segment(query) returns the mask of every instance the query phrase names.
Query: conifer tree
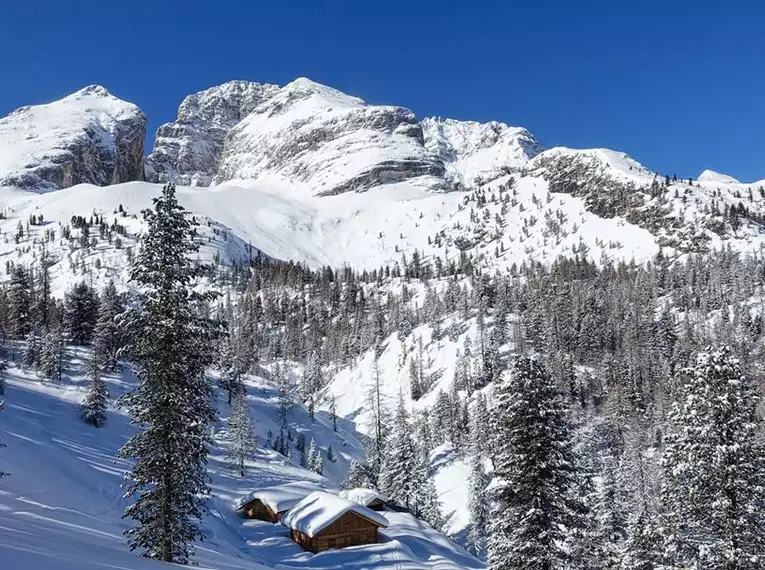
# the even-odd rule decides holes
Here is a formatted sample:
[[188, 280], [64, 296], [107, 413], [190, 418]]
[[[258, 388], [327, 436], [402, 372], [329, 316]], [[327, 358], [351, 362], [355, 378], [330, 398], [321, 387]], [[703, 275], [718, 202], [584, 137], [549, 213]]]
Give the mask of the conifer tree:
[[74, 286], [65, 296], [65, 322], [69, 339], [74, 345], [87, 345], [91, 340], [98, 316], [98, 299], [92, 288], [83, 281]]
[[309, 445], [307, 464], [309, 469], [314, 472], [319, 474], [323, 474], [323, 459], [321, 453], [316, 444], [314, 439], [312, 438]]
[[33, 368], [38, 365], [40, 356], [40, 340], [37, 331], [31, 330], [27, 335], [22, 360], [25, 367], [29, 368]]
[[442, 504], [438, 496], [437, 490], [433, 478], [429, 476], [427, 464], [423, 463], [419, 469], [418, 475], [420, 483], [418, 487], [418, 495], [416, 501], [416, 507], [417, 515], [435, 529], [440, 531], [443, 528], [444, 520], [442, 513]]
[[470, 462], [470, 473], [468, 481], [468, 509], [470, 516], [470, 524], [468, 532], [467, 543], [469, 550], [476, 556], [483, 556], [486, 546], [487, 527], [490, 519], [490, 503], [487, 488], [490, 481], [484, 469], [483, 462], [479, 456], [472, 456]]
[[12, 270], [8, 293], [8, 316], [11, 334], [17, 339], [21, 339], [29, 332], [31, 323], [31, 304], [30, 281], [29, 276], [25, 268], [21, 265], [15, 265]]
[[493, 400], [494, 467], [492, 519], [489, 526], [488, 563], [489, 570], [528, 570], [532, 569], [569, 570], [579, 562], [571, 559], [573, 539], [581, 528], [585, 527], [583, 504], [579, 498], [579, 483], [565, 403], [548, 374], [538, 362], [528, 357], [517, 357], [510, 372], [503, 374]]
[[102, 427], [106, 421], [106, 410], [108, 402], [108, 392], [106, 384], [102, 377], [99, 363], [94, 355], [89, 365], [90, 384], [87, 395], [81, 405], [81, 417], [86, 423], [95, 427]]
[[365, 466], [353, 458], [350, 463], [347, 477], [344, 486], [349, 489], [356, 488], [368, 488], [371, 486], [371, 482]]
[[292, 388], [289, 382], [288, 376], [283, 371], [281, 366], [278, 362], [274, 364], [273, 377], [278, 391], [279, 401], [279, 415], [281, 428], [286, 427], [287, 423], [287, 418], [289, 411], [293, 408], [292, 393]]
[[754, 384], [727, 346], [716, 350], [709, 348], [698, 355], [694, 368], [684, 373], [683, 395], [669, 414], [674, 429], [667, 437], [662, 462], [664, 476], [661, 494], [663, 506], [669, 523], [664, 555], [672, 569], [747, 570], [761, 568], [765, 561], [765, 455], [757, 429], [761, 421], [757, 409], [760, 399]]
[[412, 509], [416, 503], [419, 489], [418, 472], [418, 457], [412, 434], [412, 428], [409, 422], [409, 416], [404, 403], [403, 396], [399, 394], [397, 409], [389, 442], [387, 448], [380, 479], [381, 490], [391, 498], [399, 502], [408, 509]]
[[246, 462], [253, 454], [257, 446], [257, 437], [252, 426], [245, 402], [245, 394], [243, 390], [238, 390], [234, 395], [228, 420], [228, 431], [229, 455], [232, 469], [242, 477], [246, 476]]
[[212, 359], [211, 347], [215, 344], [219, 331], [218, 324], [200, 316], [202, 306], [214, 298], [210, 293], [197, 293], [192, 286], [201, 269], [190, 259], [198, 248], [194, 240], [195, 226], [178, 203], [173, 185], [166, 185], [152, 207], [142, 213], [148, 227], [131, 273], [131, 279], [138, 288], [137, 308], [132, 312], [130, 322], [131, 337], [130, 351], [139, 380], [138, 390], [127, 397], [126, 402], [133, 422], [143, 430], [130, 439], [120, 451], [119, 456], [135, 460], [126, 494], [132, 501], [124, 515], [137, 523], [126, 532], [131, 549], [141, 549], [145, 556], [168, 562], [186, 564], [192, 553], [192, 542], [201, 535], [198, 523], [205, 512], [204, 496], [209, 492], [205, 469], [210, 442], [209, 427], [216, 417], [211, 388], [204, 374]]
[[60, 381], [63, 373], [64, 343], [60, 329], [56, 328], [49, 331], [44, 335], [40, 344], [38, 363], [38, 372], [44, 378], [54, 381]]
[[118, 370], [118, 354], [121, 347], [123, 336], [118, 321], [123, 309], [122, 303], [113, 281], [110, 280], [102, 292], [98, 308], [98, 315], [93, 336], [93, 348], [101, 365], [105, 371], [113, 372]]

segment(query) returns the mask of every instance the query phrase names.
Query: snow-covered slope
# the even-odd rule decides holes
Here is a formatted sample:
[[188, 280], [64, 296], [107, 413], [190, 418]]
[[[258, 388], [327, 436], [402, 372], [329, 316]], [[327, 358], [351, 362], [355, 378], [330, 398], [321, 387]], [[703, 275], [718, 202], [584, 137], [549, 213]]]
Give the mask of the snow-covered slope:
[[141, 178], [146, 122], [145, 116], [136, 106], [116, 98], [101, 86], [92, 85], [50, 104], [22, 107], [0, 120], [0, 186], [14, 186], [42, 191], [67, 187], [84, 182], [100, 185], [119, 183]]
[[388, 182], [407, 180], [424, 176], [434, 177], [434, 185], [444, 173], [444, 165], [424, 148], [422, 129], [412, 112], [401, 107], [368, 105], [364, 101], [301, 77], [287, 85], [252, 111], [244, 120], [231, 130], [225, 144], [216, 183], [231, 181], [278, 180], [297, 188], [307, 195], [332, 195], [354, 190], [361, 191]]
[[[0, 486], [0, 566], [11, 569], [94, 570], [108, 567], [141, 570], [166, 568], [161, 563], [145, 561], [129, 551], [122, 533], [130, 522], [123, 519], [122, 477], [130, 464], [114, 458], [117, 450], [135, 430], [122, 410], [111, 409], [106, 426], [98, 429], [85, 425], [79, 418], [78, 405], [85, 393], [85, 352], [74, 351], [66, 364], [66, 376], [59, 384], [44, 383], [17, 368], [10, 369], [5, 411], [0, 416], [3, 433], [2, 468], [12, 474]], [[300, 433], [315, 439], [323, 454], [331, 444], [338, 462], [325, 461], [328, 479], [305, 470], [266, 446], [269, 431], [279, 433], [277, 393], [260, 377], [247, 378], [247, 401], [261, 447], [248, 465], [248, 475], [242, 479], [231, 472], [226, 460], [225, 420], [229, 409], [222, 393], [217, 402], [223, 420], [214, 429], [215, 445], [208, 468], [212, 479], [209, 515], [202, 522], [207, 539], [197, 547], [197, 561], [202, 568], [235, 570], [273, 568], [342, 568], [361, 570], [392, 564], [401, 569], [482, 570], [485, 566], [441, 534], [407, 514], [385, 513], [391, 525], [383, 531], [383, 541], [376, 545], [349, 548], [311, 555], [291, 541], [286, 527], [254, 520], [245, 522], [234, 510], [238, 500], [255, 488], [294, 481], [312, 481], [331, 492], [338, 492], [337, 480], [346, 473], [348, 459], [360, 456], [361, 449], [350, 424], [341, 421], [336, 433], [327, 415], [321, 412], [313, 424], [300, 404], [289, 412], [288, 425], [294, 436]], [[112, 399], [133, 388], [135, 380], [128, 372], [107, 378]], [[297, 463], [296, 436], [290, 444]]]
[[698, 177], [697, 181], [702, 183], [731, 184], [741, 184], [741, 182], [730, 176], [707, 169], [706, 169]]
[[197, 186], [208, 186], [217, 172], [225, 139], [231, 129], [260, 104], [278, 91], [278, 86], [245, 81], [231, 81], [188, 96], [183, 100], [178, 110], [177, 120], [161, 125], [157, 131], [153, 150], [145, 159], [145, 175], [147, 180], [153, 182], [170, 181], [179, 184]]
[[541, 152], [543, 148], [528, 130], [494, 121], [486, 123], [429, 117], [421, 121], [426, 148], [444, 162], [448, 174], [466, 186], [475, 185], [478, 181], [494, 178], [508, 168], [523, 167], [528, 161]]

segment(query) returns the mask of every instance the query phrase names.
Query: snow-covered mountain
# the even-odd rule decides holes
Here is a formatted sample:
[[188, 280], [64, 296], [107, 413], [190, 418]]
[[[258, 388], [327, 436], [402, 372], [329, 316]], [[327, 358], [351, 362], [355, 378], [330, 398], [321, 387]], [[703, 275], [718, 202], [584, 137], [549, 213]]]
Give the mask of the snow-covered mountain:
[[245, 81], [231, 81], [221, 85], [187, 96], [179, 106], [177, 120], [161, 125], [157, 131], [153, 150], [145, 159], [145, 175], [147, 180], [153, 182], [171, 181], [178, 184], [194, 186], [209, 186], [213, 178], [217, 174], [225, 139], [231, 129], [243, 119], [255, 108], [278, 91], [278, 86]]
[[140, 179], [143, 171], [143, 156], [146, 128], [146, 117], [136, 105], [118, 99], [101, 86], [91, 85], [52, 103], [19, 108], [0, 121], [0, 186], [13, 186], [43, 191], [59, 189], [82, 183], [105, 185]]
[[[0, 228], [6, 239], [2, 251], [30, 263], [46, 249], [65, 289], [78, 265], [99, 260], [99, 272], [123, 280], [130, 243], [140, 237], [140, 222], [127, 220], [122, 249], [105, 240], [94, 248], [80, 250], [79, 231], [69, 227], [71, 216], [102, 216], [111, 224], [121, 204], [131, 217], [147, 205], [163, 179], [179, 182], [179, 197], [212, 233], [201, 254], [208, 260], [239, 261], [259, 251], [276, 259], [302, 261], [312, 266], [341, 265], [368, 268], [397, 264], [414, 253], [452, 263], [467, 255], [476, 266], [499, 270], [530, 260], [549, 262], [561, 255], [587, 254], [592, 259], [648, 260], [659, 251], [686, 253], [729, 245], [739, 250], [758, 249], [764, 238], [765, 200], [756, 186], [706, 171], [696, 182], [656, 174], [624, 153], [605, 149], [543, 148], [528, 130], [495, 122], [483, 123], [429, 117], [420, 121], [404, 107], [373, 105], [307, 79], [298, 79], [283, 87], [237, 80], [188, 96], [180, 106], [177, 121], [160, 126], [154, 147], [145, 161], [146, 177], [156, 185], [137, 181], [100, 190], [79, 182], [100, 185], [142, 178], [137, 158], [145, 120], [136, 106], [119, 101], [102, 88], [89, 87], [58, 102], [19, 110], [0, 121], [0, 181], [9, 187], [0, 191], [0, 204], [5, 209]], [[76, 185], [46, 197], [19, 191], [19, 186], [37, 192]], [[46, 225], [33, 225], [18, 235], [31, 216], [43, 215]]]
[[528, 130], [493, 121], [487, 123], [430, 117], [421, 121], [426, 148], [444, 162], [448, 174], [465, 186], [475, 185], [486, 179], [494, 178], [508, 169], [522, 167], [543, 150], [541, 145]]
[[231, 130], [226, 141], [220, 166], [215, 182], [265, 180], [301, 188], [308, 195], [334, 195], [349, 191], [362, 191], [385, 183], [405, 181], [427, 176], [433, 179], [432, 185], [437, 186], [444, 173], [444, 164], [425, 149], [422, 128], [411, 111], [402, 107], [369, 105], [361, 100], [301, 77], [287, 85], [252, 111], [243, 121]]

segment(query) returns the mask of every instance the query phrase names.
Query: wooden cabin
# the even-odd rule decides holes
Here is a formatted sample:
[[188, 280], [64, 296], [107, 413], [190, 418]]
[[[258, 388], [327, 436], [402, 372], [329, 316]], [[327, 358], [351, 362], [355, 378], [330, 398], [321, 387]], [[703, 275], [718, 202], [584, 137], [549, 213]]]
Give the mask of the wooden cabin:
[[315, 553], [329, 549], [377, 543], [379, 539], [378, 529], [387, 527], [389, 521], [377, 512], [342, 497], [324, 492], [314, 492], [292, 508], [282, 519], [282, 524], [290, 528], [291, 538], [304, 549]]
[[257, 519], [275, 523], [279, 522], [286, 512], [314, 491], [320, 488], [315, 484], [307, 482], [297, 482], [267, 487], [256, 490], [239, 501], [237, 509], [245, 518]]

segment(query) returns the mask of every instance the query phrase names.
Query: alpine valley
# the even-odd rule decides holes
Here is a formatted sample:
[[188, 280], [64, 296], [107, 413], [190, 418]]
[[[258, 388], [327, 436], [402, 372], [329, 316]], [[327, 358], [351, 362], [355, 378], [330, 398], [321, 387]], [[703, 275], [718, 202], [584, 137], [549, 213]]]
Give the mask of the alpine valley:
[[[192, 226], [193, 291], [198, 313], [226, 325], [212, 344], [214, 362], [205, 368], [214, 404], [205, 469], [209, 490], [194, 560], [205, 568], [485, 569], [487, 560], [524, 551], [505, 528], [533, 524], [504, 505], [529, 482], [516, 478], [518, 465], [548, 444], [555, 485], [539, 491], [556, 517], [548, 555], [570, 560], [570, 569], [729, 568], [715, 563], [735, 557], [763, 565], [765, 534], [747, 536], [754, 523], [731, 530], [702, 514], [726, 507], [748, 515], [764, 508], [765, 468], [747, 472], [730, 485], [704, 453], [725, 448], [731, 466], [762, 459], [762, 423], [756, 411], [763, 384], [765, 325], [765, 181], [746, 183], [708, 169], [692, 180], [652, 171], [622, 152], [606, 149], [545, 148], [526, 128], [418, 115], [405, 107], [373, 104], [301, 77], [284, 86], [236, 80], [192, 94], [180, 103], [176, 120], [159, 126], [151, 149], [145, 148], [147, 118], [139, 108], [94, 85], [45, 105], [23, 107], [0, 119], [0, 324], [2, 335], [0, 450], [0, 567], [75, 570], [164, 568], [131, 552], [123, 534], [133, 524], [122, 516], [131, 499], [121, 485], [135, 460], [118, 452], [142, 427], [130, 418], [129, 396], [140, 383], [130, 349], [131, 315], [145, 289], [137, 272], [152, 221], [143, 213], [170, 183]], [[260, 487], [302, 481], [336, 494], [344, 487], [374, 489], [393, 503], [380, 543], [309, 553], [293, 542], [285, 526], [242, 518], [238, 501]], [[713, 440], [700, 426], [724, 413], [735, 442]], [[657, 565], [681, 556], [688, 566]], [[707, 376], [734, 378], [736, 382], [703, 382]], [[729, 403], [723, 412], [699, 401]]]

